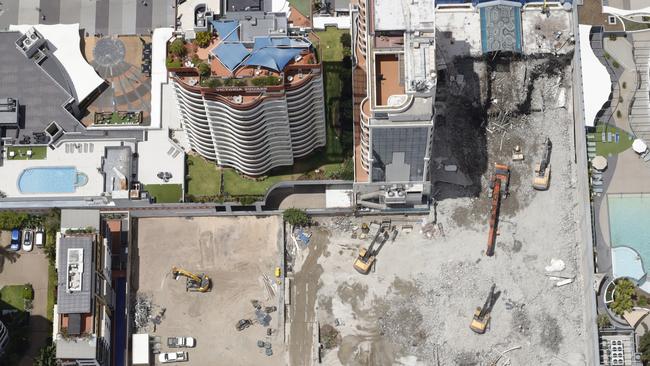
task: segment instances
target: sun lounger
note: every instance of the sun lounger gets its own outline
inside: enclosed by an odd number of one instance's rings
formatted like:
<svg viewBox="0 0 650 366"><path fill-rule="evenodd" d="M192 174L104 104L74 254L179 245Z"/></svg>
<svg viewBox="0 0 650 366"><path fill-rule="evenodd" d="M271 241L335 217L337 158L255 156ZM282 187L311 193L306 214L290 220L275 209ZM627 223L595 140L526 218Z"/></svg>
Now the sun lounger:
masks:
<svg viewBox="0 0 650 366"><path fill-rule="evenodd" d="M607 142L610 143L612 142L612 134L611 132L607 132Z"/></svg>
<svg viewBox="0 0 650 366"><path fill-rule="evenodd" d="M620 135L621 134L617 133L615 135L615 142L618 144L620 140Z"/></svg>
<svg viewBox="0 0 650 366"><path fill-rule="evenodd" d="M587 139L592 140L596 139L595 138L595 135L593 134L587 134Z"/></svg>
<svg viewBox="0 0 650 366"><path fill-rule="evenodd" d="M650 154L648 154L643 158L645 162L646 162L650 161Z"/></svg>
<svg viewBox="0 0 650 366"><path fill-rule="evenodd" d="M591 141L588 141L587 144L588 147L596 147L596 143Z"/></svg>
<svg viewBox="0 0 650 366"><path fill-rule="evenodd" d="M601 142L604 143L606 142L606 137L604 136L606 136L605 132L602 132L601 135Z"/></svg>
<svg viewBox="0 0 650 366"><path fill-rule="evenodd" d="M592 186L601 186L603 185L603 181L601 180L592 180Z"/></svg>
<svg viewBox="0 0 650 366"><path fill-rule="evenodd" d="M603 189L599 187L595 187L594 189L593 187L593 192L596 193L602 193L603 191Z"/></svg>
<svg viewBox="0 0 650 366"><path fill-rule="evenodd" d="M94 144L92 143L89 144L89 149L90 153L93 153L94 149Z"/></svg>

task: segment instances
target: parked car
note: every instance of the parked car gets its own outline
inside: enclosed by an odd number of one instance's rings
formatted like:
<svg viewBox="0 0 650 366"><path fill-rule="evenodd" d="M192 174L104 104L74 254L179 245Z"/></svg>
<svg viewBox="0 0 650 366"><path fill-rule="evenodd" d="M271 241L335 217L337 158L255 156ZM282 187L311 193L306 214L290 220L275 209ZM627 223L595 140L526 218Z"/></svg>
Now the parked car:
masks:
<svg viewBox="0 0 650 366"><path fill-rule="evenodd" d="M34 245L38 247L43 247L45 243L45 233L42 231L36 231L34 237Z"/></svg>
<svg viewBox="0 0 650 366"><path fill-rule="evenodd" d="M13 229L11 233L11 239L10 250L16 251L20 250L21 234L21 233L19 229Z"/></svg>
<svg viewBox="0 0 650 366"><path fill-rule="evenodd" d="M33 231L28 229L29 230L24 230L23 235L23 250L29 252L33 250Z"/></svg>
<svg viewBox="0 0 650 366"><path fill-rule="evenodd" d="M196 342L194 338L192 337L168 337L167 340L168 347L173 348L178 348L185 347L190 348L195 347Z"/></svg>
<svg viewBox="0 0 650 366"><path fill-rule="evenodd" d="M162 363L170 363L186 361L188 360L188 353L186 352L169 352L167 353L160 353L158 357L159 357L159 361Z"/></svg>

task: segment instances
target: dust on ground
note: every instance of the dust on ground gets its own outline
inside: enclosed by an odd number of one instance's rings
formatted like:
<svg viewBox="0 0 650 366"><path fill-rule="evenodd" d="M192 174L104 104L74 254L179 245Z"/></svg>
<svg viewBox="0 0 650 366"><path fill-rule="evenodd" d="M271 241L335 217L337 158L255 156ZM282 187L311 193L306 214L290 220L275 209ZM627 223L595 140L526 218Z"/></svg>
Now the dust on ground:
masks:
<svg viewBox="0 0 650 366"><path fill-rule="evenodd" d="M274 293L270 291L264 276L274 281L274 269L279 263L282 233L280 217L259 218L243 216L235 218L223 217L152 218L139 219L135 227L137 234L137 267L134 271L134 283L137 287L137 297L151 301L152 315L160 316L158 324L151 323L138 331L161 337L163 352L174 351L166 346L166 338L172 336L191 336L197 338L196 348L187 349L189 356L189 365L209 365L215 363L233 365L285 365L285 355L283 323L278 311L270 312L270 325L266 327L255 321L256 315L251 300L259 300L262 306L275 306L280 310L279 295L280 287L271 282ZM175 281L171 275L171 266L178 266L193 273L204 273L212 279L212 289L209 293L185 292L185 279ZM253 319L254 324L240 332L234 326L241 319ZM256 345L258 340L271 343L273 356L266 356L264 349ZM267 336L267 327L273 330L273 336Z"/></svg>
<svg viewBox="0 0 650 366"><path fill-rule="evenodd" d="M352 238L352 230L375 218L328 218L320 220L320 226L310 230L314 235L308 248L296 247L288 253L299 270L292 274L295 281L310 281L307 304L313 304L315 317L308 321L336 328L341 344L320 351L324 365L585 365L585 324L580 249L575 232L577 215L576 176L573 157L570 56L548 56L486 60L470 58L458 59L439 87L438 113L445 118L437 118L432 163L437 201L435 212L426 219L438 218L435 234L431 239L419 232L423 226L415 217L391 217L400 232L395 241L383 246L372 272L365 276L357 273L351 266L361 246L368 246L370 239ZM509 163L511 167L510 196L503 201L495 257L485 257L490 206L488 188L494 162ZM541 159L542 145L547 135L553 143L551 188L543 192L533 191L532 184L534 165ZM499 294L486 335L472 333L469 325L475 308L484 304L492 283ZM552 257L562 259L567 266L562 275L575 278L574 283L558 288L545 271ZM511 156L515 146L521 146L525 161L513 162ZM439 168L446 164L458 165L456 176ZM501 352L519 346L501 357Z"/></svg>

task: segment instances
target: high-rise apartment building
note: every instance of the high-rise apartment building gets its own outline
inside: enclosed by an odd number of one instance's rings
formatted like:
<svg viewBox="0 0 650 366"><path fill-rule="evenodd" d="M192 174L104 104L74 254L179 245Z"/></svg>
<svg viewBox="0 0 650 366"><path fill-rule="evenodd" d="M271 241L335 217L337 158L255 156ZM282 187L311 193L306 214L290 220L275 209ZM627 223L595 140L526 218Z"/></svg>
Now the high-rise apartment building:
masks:
<svg viewBox="0 0 650 366"><path fill-rule="evenodd" d="M170 45L177 39L186 39L188 51L179 64L169 66L181 116L191 147L202 156L222 166L232 167L247 175L261 175L276 167L293 165L294 159L306 156L326 143L325 115L321 66L313 46L307 37L289 35L286 14L265 11L269 1L216 1L200 8L179 8L183 19L191 19L193 24L183 21ZM200 32L209 32L212 38L208 47L194 47L190 41Z"/></svg>
<svg viewBox="0 0 650 366"><path fill-rule="evenodd" d="M426 203L430 192L429 168L434 126L434 106L436 85L435 36L434 0L358 0L353 16L352 33L355 66L353 72L355 162L355 189L357 193L357 203L364 207L381 209L398 206L412 206Z"/></svg>

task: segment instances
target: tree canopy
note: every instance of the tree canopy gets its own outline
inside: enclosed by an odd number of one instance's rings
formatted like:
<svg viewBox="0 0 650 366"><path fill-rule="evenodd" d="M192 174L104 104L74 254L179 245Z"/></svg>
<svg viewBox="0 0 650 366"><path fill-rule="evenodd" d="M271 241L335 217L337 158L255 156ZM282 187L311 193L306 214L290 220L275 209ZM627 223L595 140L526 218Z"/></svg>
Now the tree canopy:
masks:
<svg viewBox="0 0 650 366"><path fill-rule="evenodd" d="M284 211L283 216L284 220L293 225L306 225L310 223L310 219L306 212L303 210L295 208L289 208Z"/></svg>

